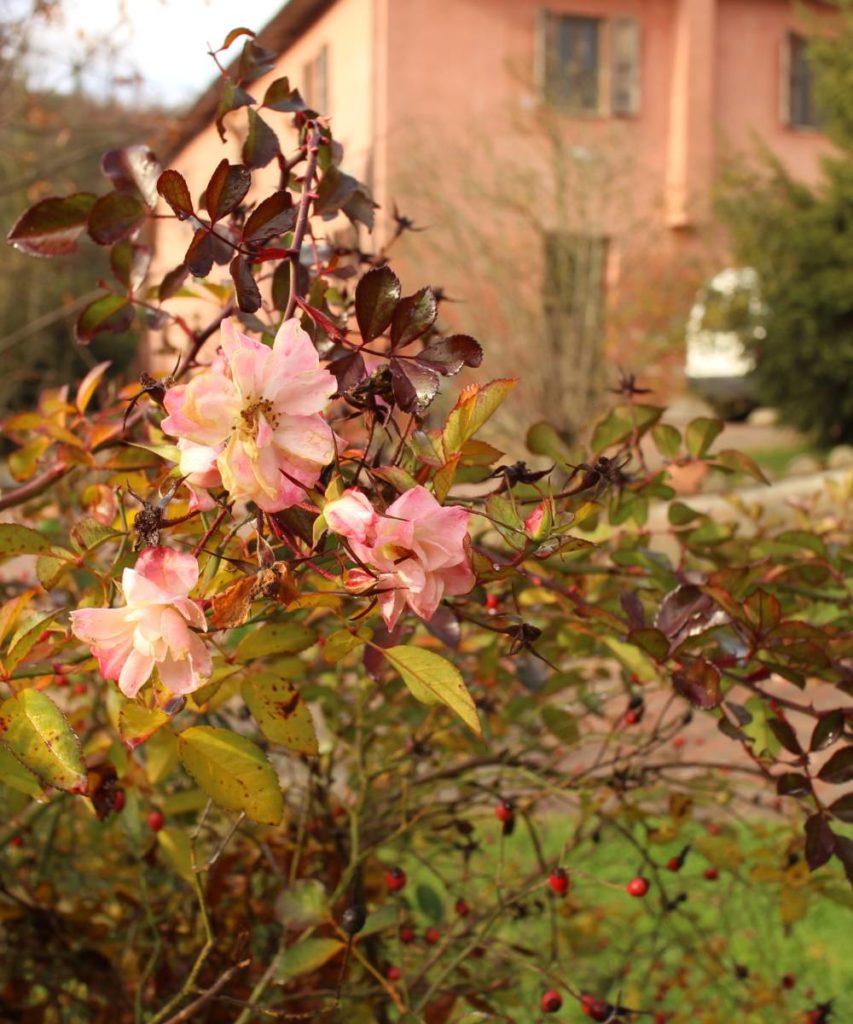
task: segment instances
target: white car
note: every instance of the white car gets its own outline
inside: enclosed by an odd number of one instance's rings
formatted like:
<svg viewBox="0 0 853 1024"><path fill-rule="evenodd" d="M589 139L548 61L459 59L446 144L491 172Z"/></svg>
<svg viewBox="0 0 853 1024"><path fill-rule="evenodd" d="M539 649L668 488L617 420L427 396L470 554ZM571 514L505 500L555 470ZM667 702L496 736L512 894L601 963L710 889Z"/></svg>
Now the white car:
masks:
<svg viewBox="0 0 853 1024"><path fill-rule="evenodd" d="M728 418L744 416L757 405L752 373L756 367L755 346L766 338L766 307L762 301L758 276L755 269L747 268L726 268L708 281L698 293L687 322L685 375L690 386L720 414Z"/></svg>

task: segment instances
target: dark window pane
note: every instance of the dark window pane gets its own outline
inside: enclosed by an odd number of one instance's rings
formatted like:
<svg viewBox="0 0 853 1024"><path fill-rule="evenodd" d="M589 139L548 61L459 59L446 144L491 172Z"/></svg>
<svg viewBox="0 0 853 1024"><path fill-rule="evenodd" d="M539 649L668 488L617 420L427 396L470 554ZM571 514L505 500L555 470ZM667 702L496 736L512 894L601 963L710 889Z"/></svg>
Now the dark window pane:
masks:
<svg viewBox="0 0 853 1024"><path fill-rule="evenodd" d="M546 96L551 102L583 111L597 111L599 107L599 85L601 22L597 19L553 14L549 19L550 37L546 42L547 53L546 70Z"/></svg>
<svg viewBox="0 0 853 1024"><path fill-rule="evenodd" d="M809 59L807 41L801 36L790 34L788 38L789 73L789 120L791 125L801 127L817 127L819 123L815 102L813 72Z"/></svg>

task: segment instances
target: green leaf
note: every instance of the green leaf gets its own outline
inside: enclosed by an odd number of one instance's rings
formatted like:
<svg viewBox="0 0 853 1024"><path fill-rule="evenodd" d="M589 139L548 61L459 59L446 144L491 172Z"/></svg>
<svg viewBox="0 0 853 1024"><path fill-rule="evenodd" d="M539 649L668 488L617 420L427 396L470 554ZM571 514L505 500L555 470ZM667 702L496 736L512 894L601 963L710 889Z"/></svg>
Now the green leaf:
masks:
<svg viewBox="0 0 853 1024"><path fill-rule="evenodd" d="M125 192L114 191L99 198L90 211L88 221L88 234L99 245L112 245L134 233L147 220L147 211L144 203L135 195Z"/></svg>
<svg viewBox="0 0 853 1024"><path fill-rule="evenodd" d="M297 930L322 923L330 917L327 892L319 879L301 879L294 882L278 896L275 906L276 914L283 928Z"/></svg>
<svg viewBox="0 0 853 1024"><path fill-rule="evenodd" d="M421 648L409 646L396 646L386 649L376 648L400 674L415 698L426 704L442 703L451 709L476 735L481 735L481 726L474 702L465 686L462 676L454 666L439 655Z"/></svg>
<svg viewBox="0 0 853 1024"><path fill-rule="evenodd" d="M601 639L616 657L631 673L635 674L640 682L650 682L657 681L660 677L658 668L645 652L632 643L625 642L613 637L606 636Z"/></svg>
<svg viewBox="0 0 853 1024"><path fill-rule="evenodd" d="M78 239L85 229L90 211L98 198L92 193L77 193L66 197L51 197L40 201L24 212L7 235L7 240L20 251L31 256L50 257L72 253L76 250Z"/></svg>
<svg viewBox="0 0 853 1024"><path fill-rule="evenodd" d="M0 705L0 740L23 765L52 786L69 792L82 793L87 792L87 773L82 759L79 741L60 710L46 695L34 689L27 689Z"/></svg>
<svg viewBox="0 0 853 1024"><path fill-rule="evenodd" d="M398 919L398 910L394 903L390 902L382 905L368 915L365 925L359 933L359 938L362 942L367 936L380 933L391 928L396 928Z"/></svg>
<svg viewBox="0 0 853 1024"><path fill-rule="evenodd" d="M443 904L441 899L437 892L431 887L423 883L417 885L415 894L417 903L419 908L424 915L431 920L437 922L441 920L443 916Z"/></svg>
<svg viewBox="0 0 853 1024"><path fill-rule="evenodd" d="M244 737L225 729L206 726L193 726L181 733L178 738L178 749L182 764L203 790L218 804L228 810L244 812L251 820L265 824L277 824L283 816L283 799L277 775L259 747Z"/></svg>
<svg viewBox="0 0 853 1024"><path fill-rule="evenodd" d="M54 612L35 616L27 619L19 628L10 643L4 659L5 668L7 672L12 670L20 661L24 659L31 649L35 646L48 624L62 614L63 610L59 609Z"/></svg>
<svg viewBox="0 0 853 1024"><path fill-rule="evenodd" d="M383 333L390 323L401 294L401 284L395 273L386 265L369 271L361 279L356 287L355 303L357 323L363 340L369 342Z"/></svg>
<svg viewBox="0 0 853 1024"><path fill-rule="evenodd" d="M267 623L242 638L235 652L235 658L239 661L246 661L282 653L298 653L312 646L317 640L312 630L298 622L288 622L286 623Z"/></svg>
<svg viewBox="0 0 853 1024"><path fill-rule="evenodd" d="M0 784L39 800L44 800L44 793L38 779L14 757L10 751L0 744Z"/></svg>
<svg viewBox="0 0 853 1024"><path fill-rule="evenodd" d="M629 406L617 406L599 420L594 428L590 444L593 451L597 454L608 448L622 443L634 435L635 431L639 437L658 421L664 410L658 407L638 404Z"/></svg>
<svg viewBox="0 0 853 1024"><path fill-rule="evenodd" d="M573 454L571 448L560 436L552 424L543 421L532 425L527 432L526 441L527 448L534 454L544 456L557 463L570 463L573 459Z"/></svg>
<svg viewBox="0 0 853 1024"><path fill-rule="evenodd" d="M134 321L134 307L121 295L107 294L87 305L78 317L75 328L76 337L81 344L86 344L101 332L121 333L128 329Z"/></svg>
<svg viewBox="0 0 853 1024"><path fill-rule="evenodd" d="M704 417L698 417L688 424L685 434L685 441L688 452L696 458L701 458L707 451L724 428L724 424L721 420Z"/></svg>
<svg viewBox="0 0 853 1024"><path fill-rule="evenodd" d="M654 442L658 450L663 457L669 459L677 458L681 445L681 435L677 428L669 424L658 423L652 428L651 435Z"/></svg>
<svg viewBox="0 0 853 1024"><path fill-rule="evenodd" d="M295 752L308 755L317 755L319 751L314 722L309 709L292 683L272 673L254 674L243 682L241 688L242 695L264 735L270 742L281 745Z"/></svg>
<svg viewBox="0 0 853 1024"><path fill-rule="evenodd" d="M540 710L540 716L545 727L563 744L568 746L577 742L579 735L578 725L575 716L564 710L547 704Z"/></svg>
<svg viewBox="0 0 853 1024"><path fill-rule="evenodd" d="M174 871L187 881L192 882L194 878L190 839L185 829L174 826L168 826L157 832L157 842L167 861Z"/></svg>
<svg viewBox="0 0 853 1024"><path fill-rule="evenodd" d="M753 459L742 452L731 449L727 449L715 454L711 465L729 472L745 474L769 486L769 481L761 469Z"/></svg>
<svg viewBox="0 0 853 1024"><path fill-rule="evenodd" d="M284 983L296 977L318 970L344 949L345 944L339 940L328 938L308 938L282 952L276 961L275 976L279 983Z"/></svg>
<svg viewBox="0 0 853 1024"><path fill-rule="evenodd" d="M348 629L341 629L332 634L327 638L322 650L324 660L329 664L336 664L348 654L361 647L372 638L372 631L364 626L354 632Z"/></svg>
<svg viewBox="0 0 853 1024"><path fill-rule="evenodd" d="M291 88L287 76L274 80L266 91L263 101L262 106L281 112L294 113L308 109L297 89Z"/></svg>
<svg viewBox="0 0 853 1024"><path fill-rule="evenodd" d="M51 551L52 546L49 540L42 534L30 528L9 523L0 523L0 559L9 558L27 554L42 554Z"/></svg>

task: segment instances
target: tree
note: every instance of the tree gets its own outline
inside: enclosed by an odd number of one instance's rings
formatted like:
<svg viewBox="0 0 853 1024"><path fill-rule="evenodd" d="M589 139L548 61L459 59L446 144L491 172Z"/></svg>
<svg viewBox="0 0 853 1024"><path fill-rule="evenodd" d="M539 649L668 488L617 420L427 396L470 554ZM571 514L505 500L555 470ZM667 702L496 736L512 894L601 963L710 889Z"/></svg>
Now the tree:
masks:
<svg viewBox="0 0 853 1024"><path fill-rule="evenodd" d="M761 171L740 167L731 171L723 188L720 209L732 235L735 254L740 263L757 269L768 317L766 340L753 346L758 358L756 381L762 400L777 407L785 420L827 444L853 440L853 391L850 387L850 367L853 363L853 6L844 0L836 33L813 38L809 51L817 78L817 96L825 130L837 147L837 154L824 159L824 180L814 188L797 181L775 160L766 155Z"/></svg>

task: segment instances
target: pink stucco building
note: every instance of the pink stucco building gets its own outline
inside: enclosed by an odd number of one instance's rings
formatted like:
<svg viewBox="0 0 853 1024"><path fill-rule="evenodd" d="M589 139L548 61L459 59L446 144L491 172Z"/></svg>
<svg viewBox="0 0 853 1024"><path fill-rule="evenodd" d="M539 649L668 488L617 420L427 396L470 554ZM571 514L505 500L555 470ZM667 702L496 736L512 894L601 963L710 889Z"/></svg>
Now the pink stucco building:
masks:
<svg viewBox="0 0 853 1024"><path fill-rule="evenodd" d="M829 144L818 128L803 38L810 21L823 26L833 15L830 4L770 0L289 0L258 40L282 55L269 80L285 75L332 118L333 130L347 151L347 166L369 183L380 205L374 246L389 235L393 204L431 231L403 238L395 251L395 266L412 289L429 280L463 301L443 309L452 326L479 333L491 345L493 372L517 371L526 379L526 399L532 407L570 418L587 405L605 336L613 356L642 370L657 361L702 276L726 263L725 241L714 227L711 198L723 163L765 145L802 179L815 180ZM169 160L200 194L216 161L225 155L238 162L245 112L234 112L225 123L235 129L223 146L213 126L218 84L188 114ZM186 226L164 222L157 242L162 269L173 266L187 243ZM284 127L286 115L269 114L271 124ZM267 80L251 88L262 97Z"/></svg>

